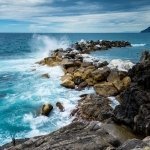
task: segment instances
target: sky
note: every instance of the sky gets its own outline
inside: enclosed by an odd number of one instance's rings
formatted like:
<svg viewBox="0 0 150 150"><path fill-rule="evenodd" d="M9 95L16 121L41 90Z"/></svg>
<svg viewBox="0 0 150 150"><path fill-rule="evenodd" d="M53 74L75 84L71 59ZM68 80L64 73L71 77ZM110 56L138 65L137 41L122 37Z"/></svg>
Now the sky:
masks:
<svg viewBox="0 0 150 150"><path fill-rule="evenodd" d="M138 32L150 26L150 0L0 0L0 32L31 32L38 33L36 32L45 33L107 33L134 32Z"/></svg>

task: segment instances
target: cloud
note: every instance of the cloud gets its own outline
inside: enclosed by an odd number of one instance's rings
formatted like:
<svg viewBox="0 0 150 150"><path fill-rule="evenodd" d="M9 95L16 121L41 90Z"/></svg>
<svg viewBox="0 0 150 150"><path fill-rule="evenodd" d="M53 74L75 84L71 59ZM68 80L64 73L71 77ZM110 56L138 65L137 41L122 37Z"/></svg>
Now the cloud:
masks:
<svg viewBox="0 0 150 150"><path fill-rule="evenodd" d="M117 4L111 1L105 0L93 0L92 2L89 0L78 0L74 1L66 0L4 0L0 0L0 31L3 31L4 21L11 31L12 25L14 29L16 23L16 28L20 27L20 32L22 26L26 28L22 28L22 32L132 32L136 32L148 26L150 21L150 17L149 16L150 12L148 2L147 0L139 1L132 0L132 2L128 0L126 1L120 2L120 0L116 0Z"/></svg>

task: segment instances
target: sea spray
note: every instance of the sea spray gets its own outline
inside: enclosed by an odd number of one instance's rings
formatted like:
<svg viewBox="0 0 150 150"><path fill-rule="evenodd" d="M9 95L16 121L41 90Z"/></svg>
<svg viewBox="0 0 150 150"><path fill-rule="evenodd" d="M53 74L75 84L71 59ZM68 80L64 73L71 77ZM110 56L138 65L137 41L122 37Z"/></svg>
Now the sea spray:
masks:
<svg viewBox="0 0 150 150"><path fill-rule="evenodd" d="M33 34L30 44L31 46L32 51L33 49L33 55L37 54L36 55L36 57L41 58L43 58L51 55L52 51L56 50L57 49L61 48L65 49L69 47L70 43L68 39L66 39L68 38L64 36L60 38L56 38L52 36L44 35L37 34Z"/></svg>

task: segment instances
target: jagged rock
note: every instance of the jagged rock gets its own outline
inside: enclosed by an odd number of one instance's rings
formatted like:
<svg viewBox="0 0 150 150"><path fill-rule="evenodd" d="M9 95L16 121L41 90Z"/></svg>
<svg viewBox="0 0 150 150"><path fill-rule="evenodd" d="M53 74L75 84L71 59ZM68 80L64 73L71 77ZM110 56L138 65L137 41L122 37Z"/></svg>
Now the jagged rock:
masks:
<svg viewBox="0 0 150 150"><path fill-rule="evenodd" d="M27 141L15 146L16 147L9 147L9 150L27 150L31 149L36 150L68 150L66 149L73 150L78 150L76 149L84 150L105 149L113 149L121 144L119 140L115 138L104 129L100 127L99 122L85 123L79 122L75 122L54 132L48 135L43 136L36 138L32 138Z"/></svg>
<svg viewBox="0 0 150 150"><path fill-rule="evenodd" d="M95 83L94 88L97 94L108 97L109 96L114 96L118 94L118 90L116 88L112 83L108 82L103 82L101 83L96 84Z"/></svg>
<svg viewBox="0 0 150 150"><path fill-rule="evenodd" d="M100 68L108 65L108 63L109 62L105 61L101 63L99 63L98 62L97 67Z"/></svg>
<svg viewBox="0 0 150 150"><path fill-rule="evenodd" d="M53 108L54 107L50 104L44 104L41 109L41 115L48 116L52 110Z"/></svg>
<svg viewBox="0 0 150 150"><path fill-rule="evenodd" d="M86 69L82 75L82 79L85 80L91 77L92 70L93 71L95 70L91 68L92 69Z"/></svg>
<svg viewBox="0 0 150 150"><path fill-rule="evenodd" d="M130 139L132 140L128 140L122 145L118 148L116 149L119 150L146 150L149 146L149 150L150 149L149 145L145 142L141 140L137 139Z"/></svg>
<svg viewBox="0 0 150 150"><path fill-rule="evenodd" d="M65 108L64 110L64 107L61 102L57 102L56 105L62 113L63 111L64 113Z"/></svg>
<svg viewBox="0 0 150 150"><path fill-rule="evenodd" d="M106 67L102 67L104 68L100 68L92 72L92 77L93 77L95 81L105 81L107 78L110 72L110 68Z"/></svg>
<svg viewBox="0 0 150 150"><path fill-rule="evenodd" d="M125 89L130 85L131 81L130 77L126 75L128 74L127 73L122 71L119 71L115 69L113 69L109 75L107 79L107 81L111 83L116 87L119 92L123 91Z"/></svg>
<svg viewBox="0 0 150 150"><path fill-rule="evenodd" d="M98 95L90 94L92 95L86 95L79 100L76 110L77 111L73 110L73 114L72 112L71 114L75 115L76 119L74 120L80 120L80 119L84 120L88 120L103 121L111 117L112 113L112 109L110 105L109 104L109 100L106 98L102 96Z"/></svg>
<svg viewBox="0 0 150 150"><path fill-rule="evenodd" d="M115 118L114 119L118 122L124 123L125 124L129 126L136 132L140 134L146 135L150 135L150 59L150 55L146 53L146 57L144 54L141 63L137 63L130 71L129 69L129 74L131 78L132 82L129 88L128 88L120 95L121 101L120 105L118 105L115 109L114 113ZM144 62L144 58L146 59Z"/></svg>

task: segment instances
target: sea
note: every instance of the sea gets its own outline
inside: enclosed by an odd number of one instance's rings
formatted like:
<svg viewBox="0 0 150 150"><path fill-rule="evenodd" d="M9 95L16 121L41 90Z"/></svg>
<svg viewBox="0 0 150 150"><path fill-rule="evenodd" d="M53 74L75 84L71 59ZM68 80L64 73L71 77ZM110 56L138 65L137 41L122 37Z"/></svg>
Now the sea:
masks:
<svg viewBox="0 0 150 150"><path fill-rule="evenodd" d="M146 50L150 50L150 33L116 33L110 34L92 33L94 34L84 33L57 34L51 33L52 34L29 33L0 33L0 145L10 142L14 138L27 138L47 134L52 132L68 124L72 121L73 117L70 117L70 112L74 109L81 94L90 93L94 93L94 90L92 88L81 91L71 90L60 86L60 77L64 75L63 71L60 66L53 67L41 66L35 63L50 55L52 51L58 48L62 48L65 49L75 42L83 40L123 40L131 42L132 47L120 48L113 48L109 50L100 51L92 52L90 55L97 58L97 59L111 61L115 59L118 64L123 61L129 62L136 63L140 60L141 53ZM41 116L40 117L39 113L41 106L46 103L51 103L54 108L49 117ZM64 112L60 112L56 105L58 101L63 103L65 110ZM48 79L40 77L45 73L49 73L50 78Z"/></svg>

